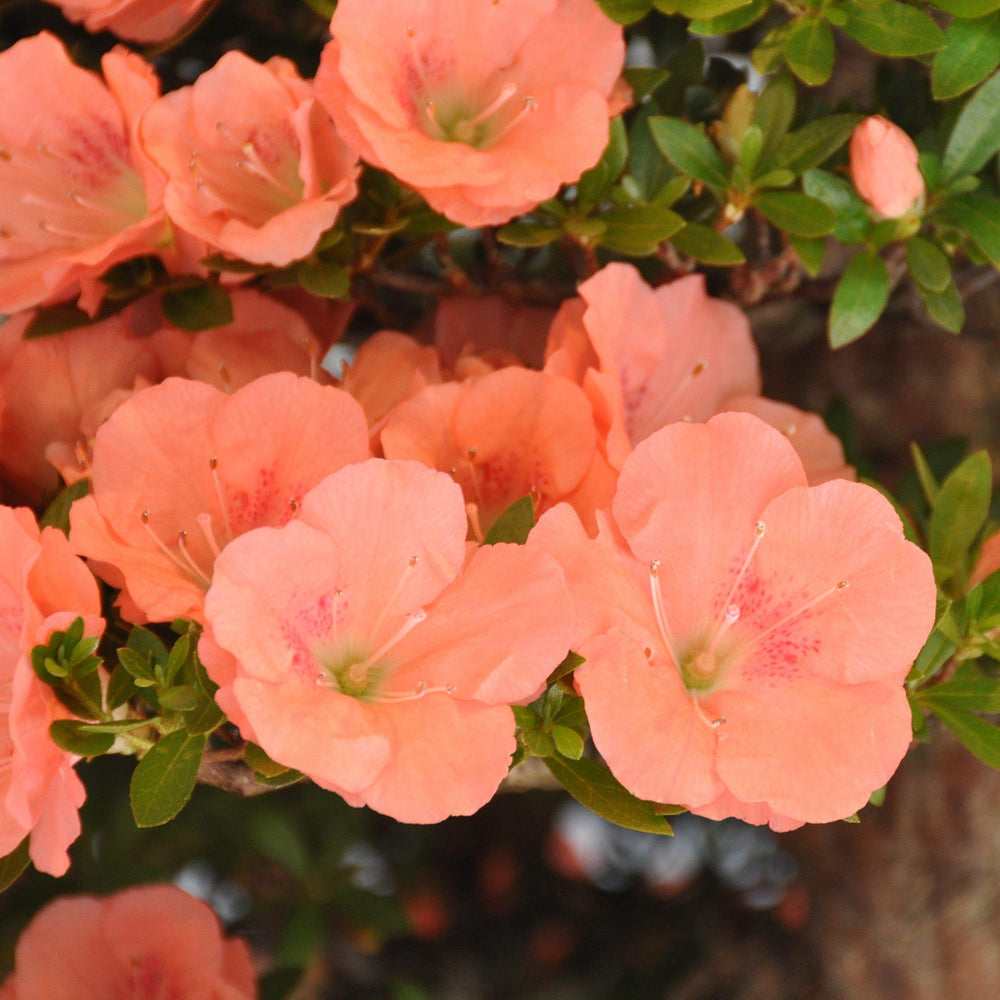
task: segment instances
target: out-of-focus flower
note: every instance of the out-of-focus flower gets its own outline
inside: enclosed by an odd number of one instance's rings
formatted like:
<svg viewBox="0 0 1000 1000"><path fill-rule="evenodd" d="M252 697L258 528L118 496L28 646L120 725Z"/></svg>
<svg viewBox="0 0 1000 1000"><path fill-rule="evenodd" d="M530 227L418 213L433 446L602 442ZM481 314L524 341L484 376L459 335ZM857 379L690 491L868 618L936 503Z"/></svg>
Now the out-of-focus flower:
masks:
<svg viewBox="0 0 1000 1000"><path fill-rule="evenodd" d="M40 533L33 515L25 508L0 507L0 857L9 854L30 834L29 854L36 868L53 875L63 875L69 866L67 849L81 832L77 811L85 799L84 787L72 768L79 759L56 746L49 737L50 722L69 716L50 688L35 677L29 656L34 645L48 642L52 632L64 630L78 617L84 617L86 635L100 635L103 629L97 583L59 530L49 527Z"/></svg>
<svg viewBox="0 0 1000 1000"><path fill-rule="evenodd" d="M290 61L276 56L263 65L237 51L228 52L192 85L169 93L152 104L143 114L138 133L143 148L168 177L164 200L168 215L177 225L221 251L252 263L284 266L311 253L322 233L333 225L341 208L357 195L358 160L337 135L331 119L316 98L311 84L301 78Z"/></svg>
<svg viewBox="0 0 1000 1000"><path fill-rule="evenodd" d="M918 165L918 152L913 142L903 130L882 116L870 116L859 124L852 134L849 146L850 175L856 189L861 196L876 212L888 218L897 218L903 215L923 197L925 186Z"/></svg>
<svg viewBox="0 0 1000 1000"><path fill-rule="evenodd" d="M433 207L452 220L470 226L502 223L555 194L561 184L574 181L598 160L607 142L610 104L625 56L622 32L592 0L449 0L432 4L409 0L340 0L331 23L332 40L324 50L316 81L317 91L346 140L369 163L387 170L419 191Z"/></svg>
<svg viewBox="0 0 1000 1000"><path fill-rule="evenodd" d="M928 556L904 539L900 521L888 501L870 486L839 480L808 488L802 466L786 438L748 414L724 413L703 424L675 423L640 444L624 465L612 509L613 521L604 520L597 539L587 539L573 512L561 505L542 517L527 542L557 556L577 605L577 632L572 645L587 661L575 671L597 747L618 779L637 797L677 803L711 819L732 816L779 830L841 818L857 811L892 774L911 741L911 717L902 681L934 622L936 589Z"/></svg>
<svg viewBox="0 0 1000 1000"><path fill-rule="evenodd" d="M98 429L94 444L90 494L74 503L71 513L71 540L77 552L95 561L96 572L114 586L125 587L129 600L151 621L169 621L178 616L201 621L203 601L216 556L234 537L261 525L282 525L295 515L303 495L330 472L368 457L367 428L360 406L342 391L284 372L261 377L230 395L204 383L173 378L133 395Z"/></svg>
<svg viewBox="0 0 1000 1000"><path fill-rule="evenodd" d="M419 464L372 459L330 475L303 499L300 516L282 528L255 530L237 539L220 555L205 603L206 630L198 648L208 672L221 685L216 699L245 736L256 741L273 759L297 769L354 805L365 804L404 822L437 822L450 815L468 815L487 802L507 772L515 744L512 704L532 701L567 650L572 612L560 569L549 555L520 546L498 545L467 549L465 507L460 489L449 477Z"/></svg>
<svg viewBox="0 0 1000 1000"><path fill-rule="evenodd" d="M15 950L15 970L4 986L3 1000L174 1000L256 1000L257 988L249 949L241 939L224 937L217 918L209 906L172 886L154 885L124 890L108 897L78 896L58 898L39 912L23 932Z"/></svg>
<svg viewBox="0 0 1000 1000"><path fill-rule="evenodd" d="M71 21L84 24L88 31L95 32L107 30L122 38L137 42L150 43L164 41L177 33L211 0L46 0L60 7L64 15Z"/></svg>
<svg viewBox="0 0 1000 1000"><path fill-rule="evenodd" d="M142 108L156 97L158 84L149 66L135 54L116 48L101 60L106 81L72 64L61 42L47 32L19 42L0 54L0 85L4 106L0 127L0 312L12 313L83 291L85 308L95 308L103 293L96 279L112 265L132 256L169 251L171 244L170 230L161 203L162 184L142 157L135 155L130 138L132 125Z"/></svg>

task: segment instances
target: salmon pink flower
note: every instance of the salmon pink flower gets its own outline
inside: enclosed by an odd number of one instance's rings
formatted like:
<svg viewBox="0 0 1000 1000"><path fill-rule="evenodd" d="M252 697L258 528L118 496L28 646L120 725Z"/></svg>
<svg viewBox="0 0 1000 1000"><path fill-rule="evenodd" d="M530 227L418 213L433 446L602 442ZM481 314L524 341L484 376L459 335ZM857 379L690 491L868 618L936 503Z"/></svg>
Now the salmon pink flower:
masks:
<svg viewBox="0 0 1000 1000"><path fill-rule="evenodd" d="M851 178L858 193L877 213L888 218L899 218L923 198L925 187L918 165L918 151L909 136L895 124L880 116L871 116L859 124L853 133L849 145L850 169Z"/></svg>
<svg viewBox="0 0 1000 1000"><path fill-rule="evenodd" d="M90 283L87 308L95 307L102 293L96 288L96 278L112 265L136 255L160 252L170 246L170 233L160 200L162 187L130 145L131 126L141 108L156 96L157 83L150 68L138 56L118 49L105 56L102 64L107 82L73 64L57 38L45 33L20 41L0 54L0 90L4 95L4 109L0 127L0 312L11 313L73 294Z"/></svg>
<svg viewBox="0 0 1000 1000"><path fill-rule="evenodd" d="M497 517L519 498L531 494L538 512L566 499L580 487L591 468L597 449L597 436L590 405L582 391L567 380L545 373L510 366L468 382L431 386L395 407L380 434L382 449L386 458L414 459L452 475L462 487L474 536L481 540ZM593 507L580 511L585 518L592 517ZM602 499L610 503L611 490Z"/></svg>
<svg viewBox="0 0 1000 1000"><path fill-rule="evenodd" d="M167 213L177 225L223 252L257 264L287 265L310 254L323 232L332 226L341 208L356 196L357 160L340 139L329 116L316 99L311 84L301 78L290 61L276 56L263 65L236 51L230 51L192 85L169 93L151 105L144 113L138 133L144 150L168 176L164 199Z"/></svg>
<svg viewBox="0 0 1000 1000"><path fill-rule="evenodd" d="M177 34L210 0L47 0L61 8L64 15L71 21L84 24L89 32L108 30L122 38L141 43L149 43L163 41Z"/></svg>
<svg viewBox="0 0 1000 1000"><path fill-rule="evenodd" d="M690 275L652 290L631 265L611 263L581 285L579 291L584 305L573 299L564 305L554 324L547 352L546 369L581 382L606 426L606 449L610 463L618 469L633 446L661 427L678 420L706 421L728 396L759 393L760 381L757 355L747 319L739 308L707 295L702 275Z"/></svg>
<svg viewBox="0 0 1000 1000"><path fill-rule="evenodd" d="M41 910L26 928L16 945L14 970L4 987L3 1000L202 1000L256 1000L257 992L250 951L241 939L224 937L218 920L209 906L170 885L152 885L128 889L107 897L75 896L58 898Z"/></svg>
<svg viewBox="0 0 1000 1000"><path fill-rule="evenodd" d="M48 642L53 632L65 630L78 617L84 617L86 635L99 635L103 629L97 583L57 528L39 531L31 511L0 506L0 857L9 854L30 834L29 852L36 869L59 876L69 868L67 849L81 832L77 812L85 797L84 789L72 766L80 759L58 748L49 737L50 722L69 716L50 688L36 678L29 659L33 646Z"/></svg>
<svg viewBox="0 0 1000 1000"><path fill-rule="evenodd" d="M184 617L200 621L205 590L211 581L213 563L220 550L239 534L261 525L281 525L293 517L304 494L330 472L368 457L367 430L361 409L346 393L285 372L261 377L230 395L203 383L173 378L135 394L100 427L94 443L90 494L75 503L71 511L71 540L78 553L97 561L97 572L115 586L125 585L130 600L152 621Z"/></svg>
<svg viewBox="0 0 1000 1000"><path fill-rule="evenodd" d="M857 811L892 774L911 741L911 719L902 681L934 622L936 588L928 556L904 539L899 519L886 499L866 485L839 480L808 488L801 464L786 438L748 414L724 413L703 424L675 423L639 444L622 470L611 514L596 540L587 539L572 513L560 506L541 519L527 543L554 554L564 568L579 613L573 646L587 660L576 672L597 747L618 779L638 797L680 804L711 819L735 816L779 830L841 818Z"/></svg>
<svg viewBox="0 0 1000 1000"><path fill-rule="evenodd" d="M471 226L503 223L555 194L561 184L574 181L599 159L609 137L610 100L624 60L623 31L601 12L594 0L454 0L428 4L411 0L340 0L330 26L333 39L324 50L316 81L317 91L346 140L367 161L390 172L422 193L431 206L456 222Z"/></svg>
<svg viewBox="0 0 1000 1000"><path fill-rule="evenodd" d="M467 815L486 803L507 772L515 745L512 703L527 703L541 692L547 676L565 655L571 624L570 602L557 562L544 553L513 544L466 548L466 514L460 488L447 476L418 464L375 459L334 472L304 497L299 517L283 527L254 530L232 542L219 557L205 603L206 629L198 649L209 673L221 686L216 699L242 730L278 762L297 768L321 786L405 822L437 822L450 815Z"/></svg>

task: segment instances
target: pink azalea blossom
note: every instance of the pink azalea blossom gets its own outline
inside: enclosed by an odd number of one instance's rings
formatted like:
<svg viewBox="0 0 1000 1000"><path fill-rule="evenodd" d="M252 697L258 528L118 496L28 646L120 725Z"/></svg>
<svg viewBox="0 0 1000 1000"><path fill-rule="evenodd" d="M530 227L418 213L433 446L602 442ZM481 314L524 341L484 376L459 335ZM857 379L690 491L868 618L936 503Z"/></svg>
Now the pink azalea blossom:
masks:
<svg viewBox="0 0 1000 1000"><path fill-rule="evenodd" d="M517 500L530 493L539 512L563 500L569 500L590 472L597 452L597 435L590 406L583 392L569 381L546 373L509 366L469 382L431 386L397 406L389 415L379 437L386 458L414 459L452 475L462 487L474 535L481 540L497 517ZM615 482L612 476L606 494L589 497L580 515L592 520L594 506L609 503Z"/></svg>
<svg viewBox="0 0 1000 1000"><path fill-rule="evenodd" d="M881 116L871 116L859 124L852 134L849 146L851 178L858 193L877 213L888 218L899 218L923 199L925 187L918 165L918 151L910 137L896 125Z"/></svg>
<svg viewBox="0 0 1000 1000"><path fill-rule="evenodd" d="M618 469L632 448L656 430L678 420L708 420L728 396L760 393L758 357L746 317L735 305L707 296L702 275L690 275L654 289L649 287L632 265L610 263L578 288L582 300L568 300L553 325L547 352L546 369L582 383L605 427L607 458Z"/></svg>
<svg viewBox="0 0 1000 1000"><path fill-rule="evenodd" d="M526 703L541 693L546 677L565 655L571 624L570 602L556 561L544 553L509 544L466 549L466 514L460 488L447 476L418 464L375 459L334 472L303 498L300 517L281 528L255 530L235 540L220 555L205 603L206 631L198 649L209 672L220 685L217 699L241 730L279 762L294 767L354 805L364 804L405 822L432 822L473 812L487 801L507 772L515 744L511 703Z"/></svg>
<svg viewBox="0 0 1000 1000"><path fill-rule="evenodd" d="M89 32L108 30L120 37L136 42L147 43L163 41L177 34L210 0L47 0L61 8L64 15L71 21L84 24Z"/></svg>
<svg viewBox="0 0 1000 1000"><path fill-rule="evenodd" d="M293 517L304 494L330 472L368 457L367 430L361 409L346 393L285 372L261 377L230 395L204 383L173 378L135 394L98 429L94 444L90 494L75 503L71 511L71 540L78 553L96 561L95 570L113 585L126 588L130 602L152 621L169 621L178 616L199 620L215 557L236 536L261 525L281 525Z"/></svg>
<svg viewBox="0 0 1000 1000"><path fill-rule="evenodd" d="M602 517L599 536L589 540L571 511L559 506L542 518L527 543L554 554L564 568L578 614L573 646L587 661L576 673L596 745L619 781L641 798L680 804L711 818L735 816L779 830L850 816L891 776L910 743L910 712L901 683L934 621L936 589L928 557L903 537L901 525L889 502L870 486L839 480L808 488L802 466L786 438L751 415L727 412L703 424L673 423L641 443L623 466L610 520Z"/></svg>
<svg viewBox="0 0 1000 1000"><path fill-rule="evenodd" d="M34 645L48 642L53 631L65 630L78 615L84 618L87 635L99 635L103 629L98 590L94 578L74 554L62 533L50 527L40 533L31 511L0 506L0 857L9 854L30 834L29 854L36 868L53 875L63 875L69 866L67 849L81 832L77 811L85 799L84 787L72 768L78 759L57 747L48 736L50 723L69 716L50 688L34 675L29 656Z"/></svg>
<svg viewBox="0 0 1000 1000"><path fill-rule="evenodd" d="M594 0L446 0L431 4L410 0L340 0L331 23L332 40L324 50L316 81L317 92L350 145L369 163L385 169L418 190L434 208L464 226L499 224L533 207L596 163L607 143L610 103L624 59L623 31L601 12Z"/></svg>
<svg viewBox="0 0 1000 1000"><path fill-rule="evenodd" d="M71 62L61 42L47 32L19 42L0 54L0 91L4 96L4 111L0 127L0 312L12 313L85 290L84 307L94 309L103 292L96 280L107 268L129 257L170 250L171 235L161 203L162 185L132 148L130 134L136 115L156 94L158 85L150 68L136 55L117 48L102 59L106 82Z"/></svg>
<svg viewBox="0 0 1000 1000"><path fill-rule="evenodd" d="M128 889L107 897L71 896L56 899L40 911L22 933L15 950L15 968L0 994L5 1000L256 1000L257 992L250 952L242 939L224 937L219 922L210 907L171 885L154 885Z"/></svg>
<svg viewBox="0 0 1000 1000"><path fill-rule="evenodd" d="M168 177L164 200L168 215L178 225L224 253L255 263L283 266L310 254L323 232L332 226L342 207L356 196L357 160L337 135L330 117L316 99L311 84L301 78L290 61L276 56L263 65L236 51L230 51L192 85L167 94L145 110L139 132L143 148Z"/></svg>

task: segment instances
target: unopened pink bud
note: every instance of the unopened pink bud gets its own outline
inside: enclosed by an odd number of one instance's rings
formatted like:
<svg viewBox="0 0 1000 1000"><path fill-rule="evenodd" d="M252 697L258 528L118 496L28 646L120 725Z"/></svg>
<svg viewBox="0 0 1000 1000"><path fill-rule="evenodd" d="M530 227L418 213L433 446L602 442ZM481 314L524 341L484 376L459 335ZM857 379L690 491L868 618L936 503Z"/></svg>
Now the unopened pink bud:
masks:
<svg viewBox="0 0 1000 1000"><path fill-rule="evenodd" d="M851 178L858 193L876 211L887 218L897 218L905 214L924 193L924 183L918 167L918 152L913 142L902 129L881 116L870 116L854 130L849 146Z"/></svg>

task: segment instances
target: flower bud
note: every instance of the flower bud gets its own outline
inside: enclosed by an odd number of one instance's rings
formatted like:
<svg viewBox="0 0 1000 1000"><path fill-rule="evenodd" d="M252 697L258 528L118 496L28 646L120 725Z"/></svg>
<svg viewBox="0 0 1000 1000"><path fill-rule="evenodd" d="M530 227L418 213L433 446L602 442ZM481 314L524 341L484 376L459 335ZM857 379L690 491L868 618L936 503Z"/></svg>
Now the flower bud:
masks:
<svg viewBox="0 0 1000 1000"><path fill-rule="evenodd" d="M849 146L851 178L858 193L873 209L884 217L897 218L906 213L924 194L924 183L918 167L918 151L909 136L900 128L881 116L870 116L854 130Z"/></svg>

